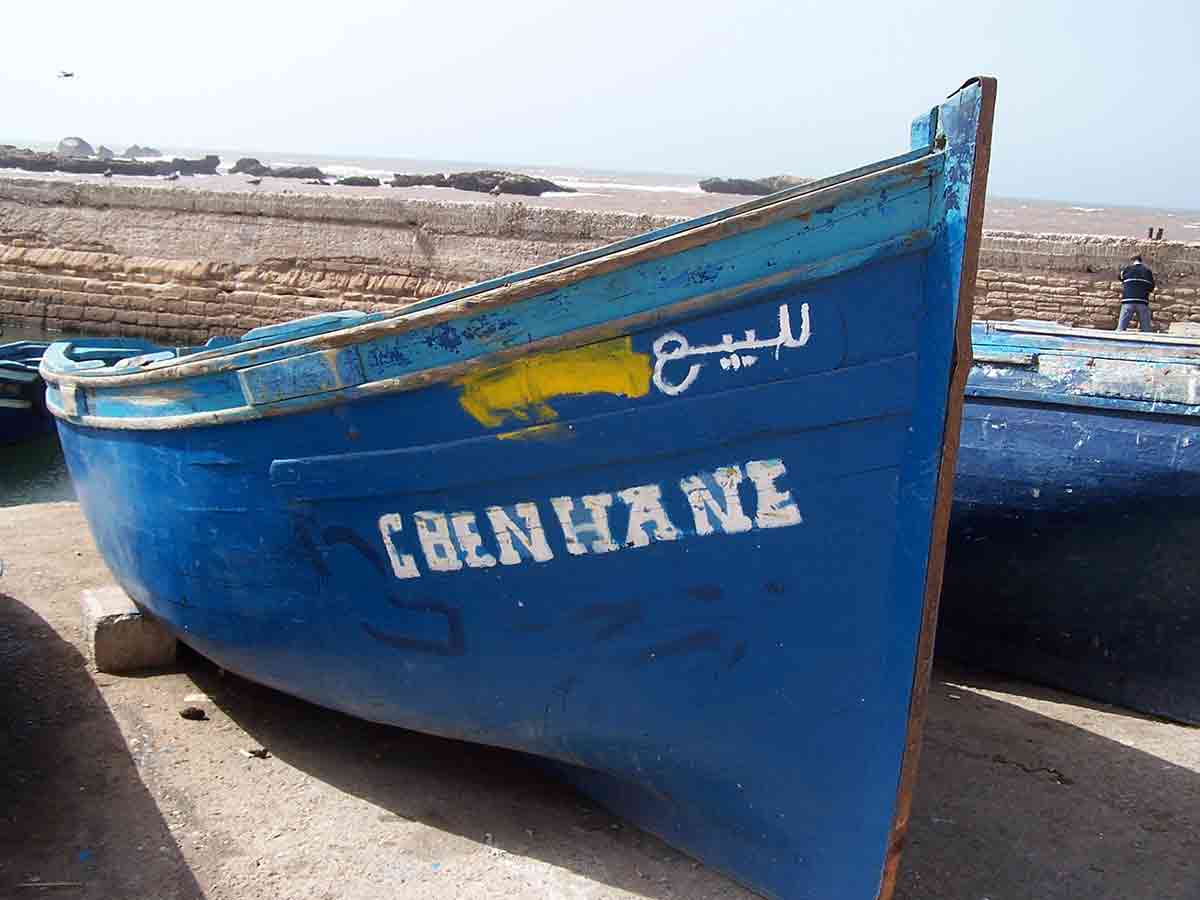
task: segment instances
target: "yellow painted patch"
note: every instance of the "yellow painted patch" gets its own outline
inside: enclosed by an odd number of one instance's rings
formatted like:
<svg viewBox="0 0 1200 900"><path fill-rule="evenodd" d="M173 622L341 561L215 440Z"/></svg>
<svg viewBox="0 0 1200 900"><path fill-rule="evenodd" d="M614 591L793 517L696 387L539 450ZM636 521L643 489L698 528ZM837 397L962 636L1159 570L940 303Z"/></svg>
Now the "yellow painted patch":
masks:
<svg viewBox="0 0 1200 900"><path fill-rule="evenodd" d="M460 404L471 416L487 427L498 427L508 420L538 424L554 420L558 414L548 401L564 396L603 393L633 398L644 396L649 392L651 367L648 354L634 353L630 336L573 349L539 354L462 377L456 382L462 389Z"/></svg>
<svg viewBox="0 0 1200 900"><path fill-rule="evenodd" d="M496 433L495 438L502 440L526 440L549 439L565 437L569 434L569 428L561 423L551 423L547 424L535 425L511 431Z"/></svg>

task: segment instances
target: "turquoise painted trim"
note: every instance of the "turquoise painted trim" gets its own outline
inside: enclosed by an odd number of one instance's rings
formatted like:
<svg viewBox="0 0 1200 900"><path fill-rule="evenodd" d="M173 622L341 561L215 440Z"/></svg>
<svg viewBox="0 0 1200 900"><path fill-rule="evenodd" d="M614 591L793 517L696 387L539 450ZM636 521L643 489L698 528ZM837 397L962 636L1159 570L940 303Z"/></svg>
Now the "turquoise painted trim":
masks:
<svg viewBox="0 0 1200 900"><path fill-rule="evenodd" d="M1187 365L1200 365L1200 345L1154 345L1142 344L1124 345L1083 336L1077 337L1024 336L1019 333L1012 334L986 333L977 325L973 332L973 343L977 352L992 352L1043 353L1066 357L1117 360L1139 360L1152 359L1157 362L1170 362Z"/></svg>
<svg viewBox="0 0 1200 900"><path fill-rule="evenodd" d="M350 347L333 350L318 351L276 362L262 364L240 370L239 375L246 400L255 405L259 405L334 391L362 384L367 378L357 347Z"/></svg>
<svg viewBox="0 0 1200 900"><path fill-rule="evenodd" d="M60 376L117 376L152 375L156 369L218 360L231 368L270 361L307 351L290 344L301 337L312 338L347 329L332 322L315 322L309 319L311 331L292 335L282 340L272 337L237 342L211 350L187 354L179 359L145 368L130 368L126 371L92 371L93 366L79 363L63 348L52 345L43 363L44 378L53 383ZM775 198L764 198L758 201L622 242L482 284L389 314L375 314L358 321L351 329L384 323L401 327L432 313L433 309L455 300L523 282L555 270L580 264L712 224L712 215L718 221L781 201ZM865 181L848 197L838 200L844 206L856 197L864 204L857 212L863 212L881 204L879 196L890 197L892 192L913 183L915 177L926 182L941 169L942 155L914 152L881 163L796 189L801 197L825 189L853 187L848 183L863 179L865 175L880 171L869 182ZM830 207L802 214L812 231L832 228L837 220L829 214L839 205L832 202ZM922 162L919 176L915 176L912 164ZM364 332L363 340L374 336ZM556 293L548 289L544 297Z"/></svg>
<svg viewBox="0 0 1200 900"><path fill-rule="evenodd" d="M910 128L910 146L913 148L912 152L930 151L933 147L937 130L938 108L934 107L929 112L915 118L912 122Z"/></svg>

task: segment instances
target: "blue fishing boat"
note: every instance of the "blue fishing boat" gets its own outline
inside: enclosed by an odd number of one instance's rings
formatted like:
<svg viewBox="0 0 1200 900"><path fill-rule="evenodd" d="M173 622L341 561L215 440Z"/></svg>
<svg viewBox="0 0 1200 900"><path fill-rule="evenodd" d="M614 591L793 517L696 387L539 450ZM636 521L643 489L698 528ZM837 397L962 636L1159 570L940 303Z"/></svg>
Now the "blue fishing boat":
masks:
<svg viewBox="0 0 1200 900"><path fill-rule="evenodd" d="M1200 342L1188 337L1073 329L1041 323L986 323L973 327L975 363L967 385L938 648L943 654L1111 703L1200 725Z"/></svg>
<svg viewBox="0 0 1200 900"><path fill-rule="evenodd" d="M53 420L47 411L44 397L45 391L38 369L48 342L18 341L0 345L0 445L16 443L53 431Z"/></svg>
<svg viewBox="0 0 1200 900"><path fill-rule="evenodd" d="M890 895L908 816L931 652L983 206L995 82L977 78L912 124L910 151L870 166L385 314L338 313L252 330L236 341L185 351L148 347L111 366L76 360L87 342L54 344L41 365L71 474L98 546L117 580L141 606L222 667L305 699L374 721L537 754L608 807L769 897L867 898Z"/></svg>
<svg viewBox="0 0 1200 900"><path fill-rule="evenodd" d="M40 341L18 341L0 345L0 445L14 444L54 433L54 419L47 408L45 400L46 391L39 369L44 353L52 344ZM88 341L86 346L78 346L74 352L76 363L87 362L92 365L105 365L116 362L147 346L145 342L120 339L107 339L103 341Z"/></svg>

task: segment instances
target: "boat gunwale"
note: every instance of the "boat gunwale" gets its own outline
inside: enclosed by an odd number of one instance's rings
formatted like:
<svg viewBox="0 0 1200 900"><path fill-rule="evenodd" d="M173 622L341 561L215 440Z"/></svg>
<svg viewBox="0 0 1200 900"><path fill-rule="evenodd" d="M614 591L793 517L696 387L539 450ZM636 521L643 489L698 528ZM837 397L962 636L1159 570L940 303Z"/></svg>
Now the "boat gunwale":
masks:
<svg viewBox="0 0 1200 900"><path fill-rule="evenodd" d="M852 263L849 268L924 250L933 242L929 229L918 229L877 244L715 291L683 299L667 307L653 309L513 347L489 352L476 357L394 377L258 405L251 403L225 409L158 416L118 416L72 415L53 402L52 395L47 394L47 407L56 417L77 425L115 430L166 430L223 425L287 415L394 392L411 390L458 378L475 371L501 365L534 352L554 352L617 337L714 306L730 303L745 295L793 283L808 281L807 273L816 272L813 282L842 274L836 264L842 260ZM832 266L836 271L822 271Z"/></svg>
<svg viewBox="0 0 1200 900"><path fill-rule="evenodd" d="M1036 324L1024 321L984 320L975 324L985 327L987 333L1022 334L1040 335L1070 339L1105 341L1112 340L1124 343L1144 343L1153 345L1176 346L1190 346L1200 350L1200 336L1149 332L1111 331L1103 329L1068 326L1055 323Z"/></svg>
<svg viewBox="0 0 1200 900"><path fill-rule="evenodd" d="M1163 400L1126 398L1056 392L1040 392L1016 388L1007 388L990 386L980 387L967 383L966 396L969 400L1017 406L1077 409L1083 412L1154 418L1167 417L1194 422L1200 415L1200 404L1189 404Z"/></svg>
<svg viewBox="0 0 1200 900"><path fill-rule="evenodd" d="M792 218L801 218L819 210L871 192L879 179L932 177L944 159L944 150L931 150L915 159L834 183L826 187L759 206L717 220L549 272L502 285L437 306L400 310L392 317L295 338L286 338L244 348L231 344L213 355L199 354L159 363L151 367L117 372L108 367L68 371L53 368L57 351L52 345L41 365L41 376L50 384L108 387L150 384L237 370L260 362L254 357L265 350L291 349L292 355L334 349L443 324L473 312L497 310L614 271L708 244ZM690 302L691 298L656 311L665 315Z"/></svg>
<svg viewBox="0 0 1200 900"><path fill-rule="evenodd" d="M1087 359L1120 362L1142 362L1148 365L1167 365L1200 366L1200 346L1195 356L1149 356L1132 352L1122 352L1122 348L1055 347L1043 345L1016 345L975 341L974 350L983 352L997 351L1037 358L1044 356L1077 359ZM1034 361L1023 363L1013 360L985 359L977 351L974 355L978 363L1010 366L1029 365Z"/></svg>

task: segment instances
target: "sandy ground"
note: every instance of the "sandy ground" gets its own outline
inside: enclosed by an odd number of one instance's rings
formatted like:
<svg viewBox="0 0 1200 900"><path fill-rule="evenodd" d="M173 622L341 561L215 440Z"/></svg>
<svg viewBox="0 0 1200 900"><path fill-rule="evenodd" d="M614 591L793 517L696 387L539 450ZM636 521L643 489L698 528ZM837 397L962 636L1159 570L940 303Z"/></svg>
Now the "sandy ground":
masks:
<svg viewBox="0 0 1200 900"><path fill-rule="evenodd" d="M519 898L733 900L753 895L599 809L516 755L352 720L221 673L205 660L187 653L172 670L130 678L96 674L80 654L78 594L110 581L75 503L46 503L0 509L0 828L0 897L188 900L203 898ZM898 895L903 900L999 900L1071 898L1200 898L1200 731L1151 720L1026 685L942 667L936 673L910 841ZM177 711L188 702L208 710L207 721L185 721Z"/></svg>
<svg viewBox="0 0 1200 900"><path fill-rule="evenodd" d="M245 192L282 192L321 196L387 197L476 203L521 202L531 206L571 209L584 209L693 217L725 208L753 198L697 192L614 189L600 186L575 194L551 194L536 198L508 196L493 198L484 194L437 188L356 187L307 185L298 179L264 178L260 185L251 185L245 175L194 176L168 182L160 178L126 177L106 179L99 175L28 173L15 170L0 170L0 178L40 178L57 181L145 186L166 190L199 190ZM1087 207L1069 202L1008 198L988 195L984 226L989 229L1047 233L1089 234L1146 237L1148 228L1163 228L1165 240L1200 241L1200 211L1093 204Z"/></svg>

